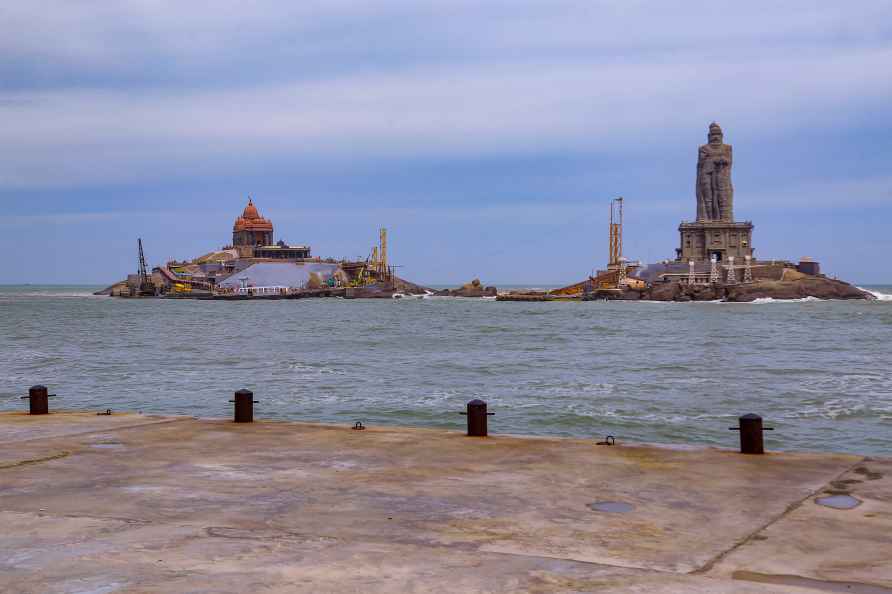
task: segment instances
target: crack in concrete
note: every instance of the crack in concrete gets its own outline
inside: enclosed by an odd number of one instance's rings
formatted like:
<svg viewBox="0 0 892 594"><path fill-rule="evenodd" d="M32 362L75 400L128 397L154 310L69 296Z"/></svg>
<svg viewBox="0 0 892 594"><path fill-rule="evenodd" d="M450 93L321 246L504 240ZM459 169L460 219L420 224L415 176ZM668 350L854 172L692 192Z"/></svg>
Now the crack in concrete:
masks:
<svg viewBox="0 0 892 594"><path fill-rule="evenodd" d="M716 564L735 551L754 540L755 537L774 524L788 516L791 513L802 506L805 502L821 493L833 482L839 480L848 473L853 471L859 465L864 463L865 459L862 458L847 468L830 480L821 485L818 489L812 491L802 498L790 504L779 514L772 518L742 539L733 544L731 547L721 552L708 561L703 566L693 571L687 573L690 575L702 575L713 569Z"/></svg>
<svg viewBox="0 0 892 594"><path fill-rule="evenodd" d="M51 455L38 458L28 459L5 463L0 463L0 470L19 467L64 458L70 455L71 451L64 451Z"/></svg>

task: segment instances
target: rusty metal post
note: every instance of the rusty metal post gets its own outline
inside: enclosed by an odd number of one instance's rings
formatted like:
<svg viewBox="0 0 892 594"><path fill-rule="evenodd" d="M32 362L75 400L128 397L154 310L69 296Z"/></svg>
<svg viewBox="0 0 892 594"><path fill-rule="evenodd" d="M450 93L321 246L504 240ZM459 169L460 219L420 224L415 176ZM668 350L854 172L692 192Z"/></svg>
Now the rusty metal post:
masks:
<svg viewBox="0 0 892 594"><path fill-rule="evenodd" d="M259 402L253 400L253 393L247 389L242 389L235 392L234 397L230 402L234 402L234 422L239 423L249 423L253 422L253 404Z"/></svg>
<svg viewBox="0 0 892 594"><path fill-rule="evenodd" d="M34 385L29 390L29 395L21 398L25 399L29 399L29 411L31 415L48 414L48 400L49 396L47 387L42 385Z"/></svg>
<svg viewBox="0 0 892 594"><path fill-rule="evenodd" d="M739 417L739 427L733 427L728 429L740 431L740 452L744 454L764 454L763 431L774 429L763 427L763 420L761 416L751 413Z"/></svg>
<svg viewBox="0 0 892 594"><path fill-rule="evenodd" d="M467 411L461 414L467 415L467 435L472 436L485 437L488 435L487 418L495 413L487 413L487 402L477 399L467 402Z"/></svg>

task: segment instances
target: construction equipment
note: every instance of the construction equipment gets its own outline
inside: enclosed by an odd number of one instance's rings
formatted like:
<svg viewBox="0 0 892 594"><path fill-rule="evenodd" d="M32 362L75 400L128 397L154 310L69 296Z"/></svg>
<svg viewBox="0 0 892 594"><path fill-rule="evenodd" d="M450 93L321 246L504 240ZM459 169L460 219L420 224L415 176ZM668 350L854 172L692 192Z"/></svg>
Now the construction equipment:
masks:
<svg viewBox="0 0 892 594"><path fill-rule="evenodd" d="M624 200L621 196L612 200L610 204L609 245L609 250L608 269L617 269L621 268L621 262L623 258L623 204Z"/></svg>
<svg viewBox="0 0 892 594"><path fill-rule="evenodd" d="M155 295L155 286L147 271L147 267L142 244L141 238L138 238L138 267L139 285L138 289L139 295Z"/></svg>
<svg viewBox="0 0 892 594"><path fill-rule="evenodd" d="M387 229L382 227L379 231L379 241L380 245L379 252L379 279L384 280L388 280L389 275L388 273L387 250Z"/></svg>
<svg viewBox="0 0 892 594"><path fill-rule="evenodd" d="M609 249L608 264L606 270L593 271L587 280L557 289L549 291L549 296L568 297L592 294L607 297L621 295L624 289L644 290L646 283L633 275L642 265L637 261L630 261L623 256L624 198L619 197L611 200L610 206L609 229Z"/></svg>

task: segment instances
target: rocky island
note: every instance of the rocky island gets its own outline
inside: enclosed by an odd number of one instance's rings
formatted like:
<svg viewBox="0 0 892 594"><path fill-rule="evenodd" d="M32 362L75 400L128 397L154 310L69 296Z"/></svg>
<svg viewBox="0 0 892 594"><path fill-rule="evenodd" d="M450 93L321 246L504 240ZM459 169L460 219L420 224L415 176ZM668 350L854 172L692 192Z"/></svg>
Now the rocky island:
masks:
<svg viewBox="0 0 892 594"><path fill-rule="evenodd" d="M339 260L311 256L310 245L294 245L275 239L272 221L260 215L251 198L241 215L234 222L231 242L220 249L185 262L170 261L149 271L139 241L139 272L97 293L129 297L161 297L235 300L246 299L292 299L309 297L386 298L414 295L434 295L448 297L494 297L503 301L592 300L608 299L674 301L712 301L747 302L759 299L875 299L873 295L843 281L823 275L819 263L803 257L797 264L787 259L756 258L753 242L754 223L734 219L733 147L725 143L723 129L714 121L708 128L707 143L699 147L695 178L696 220L680 222L676 257L647 265L626 259L622 254L623 197L611 201L610 252L607 268L578 283L550 291L498 294L496 287L483 285L478 278L456 289L433 290L397 277L388 260L387 230L379 229L379 242L365 259Z"/></svg>
<svg viewBox="0 0 892 594"><path fill-rule="evenodd" d="M759 299L875 299L874 295L850 284L822 274L819 263L804 257L797 263L783 259L756 258L753 242L754 224L750 221L736 221L734 214L734 189L731 178L733 154L731 145L725 144L722 128L714 121L709 127L706 144L699 147L695 181L696 219L679 224L679 244L674 258L651 264L630 261L622 256L622 197L612 202L610 229L610 255L607 268L581 282L547 292L525 292L500 295L502 301L596 300L605 299L675 301L709 301L750 302Z"/></svg>

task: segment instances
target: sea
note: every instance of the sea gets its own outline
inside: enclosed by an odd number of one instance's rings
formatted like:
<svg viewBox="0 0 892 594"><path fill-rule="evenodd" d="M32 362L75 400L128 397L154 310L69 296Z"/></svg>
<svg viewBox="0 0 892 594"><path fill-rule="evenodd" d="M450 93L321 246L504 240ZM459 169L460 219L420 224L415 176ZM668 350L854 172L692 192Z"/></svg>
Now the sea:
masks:
<svg viewBox="0 0 892 594"><path fill-rule="evenodd" d="M767 449L892 454L892 286L869 286L877 301L760 300L754 303L562 302L536 303L438 297L362 300L323 299L227 302L93 297L95 286L0 286L0 410L25 410L28 386L45 383L56 396L50 407L86 411L121 411L217 418L231 417L231 395L242 387L255 392L255 418L383 426L415 426L462 430L466 421L461 414L470 399L488 402L490 434L569 436L600 441L610 434L617 442L734 448L738 438L730 429L744 413L757 413L765 419Z"/></svg>

